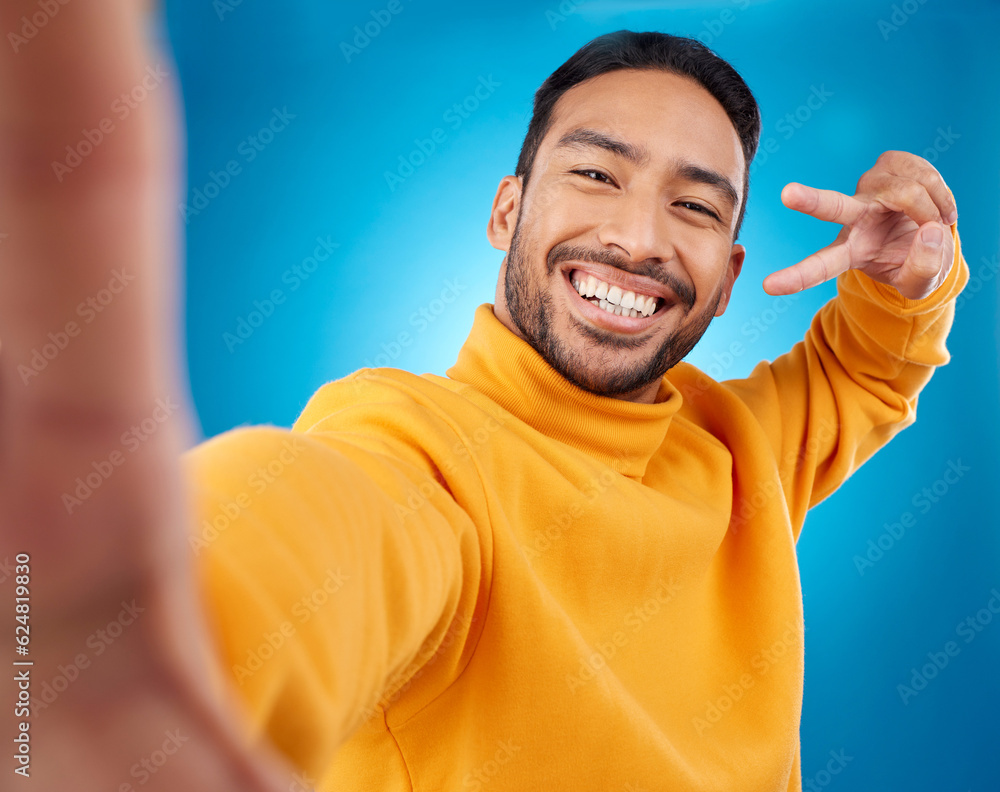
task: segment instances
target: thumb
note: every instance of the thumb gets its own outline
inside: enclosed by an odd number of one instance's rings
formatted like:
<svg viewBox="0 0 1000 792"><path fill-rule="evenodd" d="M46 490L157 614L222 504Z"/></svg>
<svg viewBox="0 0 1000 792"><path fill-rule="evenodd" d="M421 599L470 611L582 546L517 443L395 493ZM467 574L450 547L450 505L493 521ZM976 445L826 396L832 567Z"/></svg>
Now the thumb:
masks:
<svg viewBox="0 0 1000 792"><path fill-rule="evenodd" d="M952 240L949 230L937 221L931 221L921 226L914 238L909 251L893 285L907 299L922 299L930 295L947 276L946 265L949 260L948 249Z"/></svg>

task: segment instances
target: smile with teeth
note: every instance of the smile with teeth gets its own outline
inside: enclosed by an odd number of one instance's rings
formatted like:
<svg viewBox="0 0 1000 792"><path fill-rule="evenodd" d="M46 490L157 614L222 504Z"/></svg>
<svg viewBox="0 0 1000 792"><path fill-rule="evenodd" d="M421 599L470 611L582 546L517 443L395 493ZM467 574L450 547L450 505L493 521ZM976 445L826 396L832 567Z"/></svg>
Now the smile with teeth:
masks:
<svg viewBox="0 0 1000 792"><path fill-rule="evenodd" d="M613 314L634 318L647 317L653 314L662 302L656 297L637 293L633 291L623 291L620 287L611 285L579 270L574 270L571 274L571 282L579 294L593 304Z"/></svg>

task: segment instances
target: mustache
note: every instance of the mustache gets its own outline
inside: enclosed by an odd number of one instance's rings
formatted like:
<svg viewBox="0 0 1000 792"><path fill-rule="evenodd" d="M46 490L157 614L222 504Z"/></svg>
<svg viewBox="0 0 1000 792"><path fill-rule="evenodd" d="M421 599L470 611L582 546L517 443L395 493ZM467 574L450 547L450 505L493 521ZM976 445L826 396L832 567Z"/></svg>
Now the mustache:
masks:
<svg viewBox="0 0 1000 792"><path fill-rule="evenodd" d="M696 290L659 265L645 264L632 265L623 257L609 250L593 249L567 244L557 244L550 252L547 259L547 268L550 275L555 271L559 263L570 260L605 264L629 273L649 278L669 288L689 310L696 302Z"/></svg>

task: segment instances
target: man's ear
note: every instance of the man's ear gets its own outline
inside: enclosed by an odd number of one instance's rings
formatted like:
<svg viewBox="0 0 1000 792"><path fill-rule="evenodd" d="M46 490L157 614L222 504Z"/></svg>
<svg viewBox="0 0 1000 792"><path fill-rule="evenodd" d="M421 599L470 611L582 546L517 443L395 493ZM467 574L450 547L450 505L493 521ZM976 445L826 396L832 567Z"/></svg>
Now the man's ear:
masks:
<svg viewBox="0 0 1000 792"><path fill-rule="evenodd" d="M522 177L508 175L503 178L500 183L494 199L487 229L487 236L490 243L495 249L507 252L515 229L522 193Z"/></svg>
<svg viewBox="0 0 1000 792"><path fill-rule="evenodd" d="M716 317L721 316L725 311L728 306L733 286L741 271L745 256L745 250L744 246L734 243L731 253L719 303L715 313Z"/></svg>

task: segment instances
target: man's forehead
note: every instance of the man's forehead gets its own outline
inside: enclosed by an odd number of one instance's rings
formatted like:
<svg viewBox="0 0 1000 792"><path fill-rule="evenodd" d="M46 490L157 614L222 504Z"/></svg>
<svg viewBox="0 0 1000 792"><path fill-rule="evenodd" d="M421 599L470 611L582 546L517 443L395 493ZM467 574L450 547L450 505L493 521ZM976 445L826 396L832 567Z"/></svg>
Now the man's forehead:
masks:
<svg viewBox="0 0 1000 792"><path fill-rule="evenodd" d="M630 70L605 73L576 85L561 96L553 109L552 122L542 143L549 157L565 146L564 138L580 130L594 130L631 148L640 157L631 159L637 164L648 164L651 159L676 160L680 144L685 158L703 162L714 169L723 169L742 179L743 155L738 135L723 107L707 90L690 78L659 70Z"/></svg>

